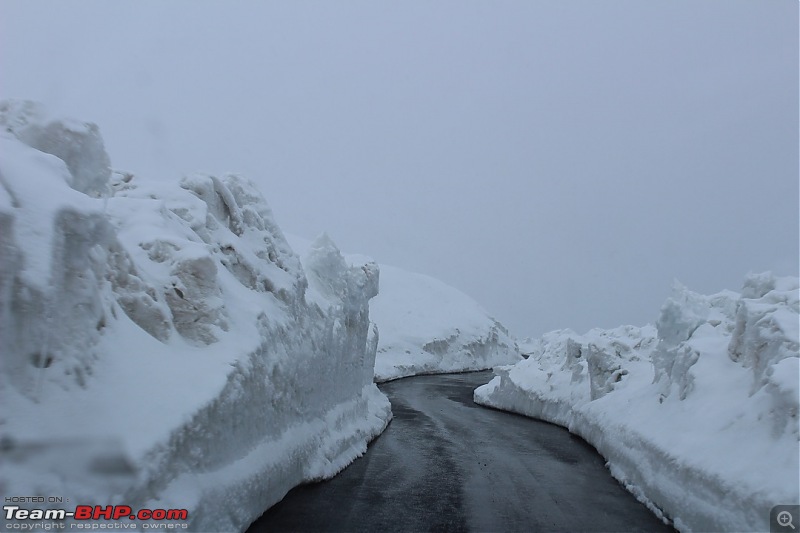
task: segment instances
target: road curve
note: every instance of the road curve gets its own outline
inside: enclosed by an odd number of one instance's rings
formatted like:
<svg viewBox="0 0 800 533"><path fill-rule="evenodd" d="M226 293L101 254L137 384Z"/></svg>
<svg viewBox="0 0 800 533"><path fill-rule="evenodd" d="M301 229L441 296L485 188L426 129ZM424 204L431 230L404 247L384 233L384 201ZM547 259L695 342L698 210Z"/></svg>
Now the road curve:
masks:
<svg viewBox="0 0 800 533"><path fill-rule="evenodd" d="M394 419L384 433L370 445L367 453L330 481L297 487L252 525L247 533L301 532L466 531L488 532L583 531L672 531L611 478L600 455L581 439L552 424L477 406L472 400L473 389L491 379L491 372L406 378L380 386L391 400Z"/></svg>

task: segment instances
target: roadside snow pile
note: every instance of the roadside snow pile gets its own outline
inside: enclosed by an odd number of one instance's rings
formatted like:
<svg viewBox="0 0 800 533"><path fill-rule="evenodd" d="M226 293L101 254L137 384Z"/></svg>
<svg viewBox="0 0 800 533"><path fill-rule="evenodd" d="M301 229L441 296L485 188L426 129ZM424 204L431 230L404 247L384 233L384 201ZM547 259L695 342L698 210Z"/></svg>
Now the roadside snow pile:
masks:
<svg viewBox="0 0 800 533"><path fill-rule="evenodd" d="M800 370L798 366L798 278L776 278L767 273L747 277L741 295L728 291L710 296L699 295L678 284L662 309L656 328L626 326L609 331L593 330L582 336L567 330L548 333L535 344L530 359L496 371L498 376L474 392L476 402L557 423L588 440L607 460L612 474L640 499L683 531L768 531L771 506L796 503L800 498L798 415Z"/></svg>
<svg viewBox="0 0 800 533"><path fill-rule="evenodd" d="M385 381L413 375L479 370L515 363L521 359L517 345L504 326L492 318L470 297L434 278L381 264L381 283L379 295L371 301L371 317L378 325L380 333L375 366L375 381Z"/></svg>
<svg viewBox="0 0 800 533"><path fill-rule="evenodd" d="M375 382L382 382L415 375L481 370L514 363L521 359L517 345L504 326L492 318L470 297L432 277L381 264L379 295L370 301L370 317L376 324L377 352L375 364ZM289 241L306 265L312 246L323 246L329 239L324 233L313 245L302 237L288 235ZM346 254L345 258L352 269L371 263L371 258L356 254Z"/></svg>
<svg viewBox="0 0 800 533"><path fill-rule="evenodd" d="M188 509L190 530L231 531L242 529L299 482L332 476L365 451L367 442L383 431L391 415L389 402L372 382L376 344L367 303L378 291L378 268L373 262L351 269L331 242L314 251L304 270L256 188L238 176L193 176L172 184L112 172L96 125L50 118L31 102L0 102L0 406L0 492L7 496L60 496L75 505L123 504L135 508Z"/></svg>

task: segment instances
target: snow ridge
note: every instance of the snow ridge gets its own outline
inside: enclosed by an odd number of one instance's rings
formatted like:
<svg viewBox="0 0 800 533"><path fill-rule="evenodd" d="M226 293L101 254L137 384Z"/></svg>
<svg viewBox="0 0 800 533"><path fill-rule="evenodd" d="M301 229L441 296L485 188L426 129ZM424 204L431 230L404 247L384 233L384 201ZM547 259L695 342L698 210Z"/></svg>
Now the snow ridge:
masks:
<svg viewBox="0 0 800 533"><path fill-rule="evenodd" d="M334 475L366 450L366 444L386 427L391 415L389 402L372 382L377 337L369 318L369 301L378 291L378 267L373 262L351 269L331 241L321 244L304 267L277 225L267 204L250 181L238 176L188 176L176 184L110 171L97 126L51 117L34 103L13 101L0 103L0 316L0 439L0 487L5 494L59 496L94 505L123 504L138 507L189 509L190 528L199 531L240 531L300 482Z"/></svg>
<svg viewBox="0 0 800 533"><path fill-rule="evenodd" d="M656 327L625 326L611 330L593 330L582 336L568 330L551 332L529 345L530 359L497 370L495 379L475 391L475 402L558 423L587 440L607 459L610 472L643 502L682 531L768 531L770 507L800 499L798 444L799 363L798 346L798 278L777 278L767 273L747 276L741 295L728 291L709 296L697 294L676 283L672 295L663 306Z"/></svg>

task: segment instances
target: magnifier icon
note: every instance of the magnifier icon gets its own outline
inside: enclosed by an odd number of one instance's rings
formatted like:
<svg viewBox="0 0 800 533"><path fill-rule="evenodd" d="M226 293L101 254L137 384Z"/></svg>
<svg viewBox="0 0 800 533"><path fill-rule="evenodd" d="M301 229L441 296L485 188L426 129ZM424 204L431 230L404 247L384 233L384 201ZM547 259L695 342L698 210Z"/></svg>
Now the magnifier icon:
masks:
<svg viewBox="0 0 800 533"><path fill-rule="evenodd" d="M777 521L780 526L785 527L790 527L793 531L795 528L793 525L793 518L792 514L788 511L783 511L777 514Z"/></svg>

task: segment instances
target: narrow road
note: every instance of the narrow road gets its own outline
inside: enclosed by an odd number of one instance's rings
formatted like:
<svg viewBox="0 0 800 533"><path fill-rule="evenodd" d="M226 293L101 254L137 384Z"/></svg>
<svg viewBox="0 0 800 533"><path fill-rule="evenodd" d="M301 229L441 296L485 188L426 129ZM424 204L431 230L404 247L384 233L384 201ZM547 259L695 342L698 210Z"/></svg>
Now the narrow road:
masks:
<svg viewBox="0 0 800 533"><path fill-rule="evenodd" d="M470 531L482 532L591 531L671 531L612 478L599 454L583 441L557 426L516 415L480 407L472 402L473 389L491 379L491 372L407 378L380 386L391 400L394 418L385 432L369 446L367 453L331 480L295 488L251 526L247 533L299 532Z"/></svg>

